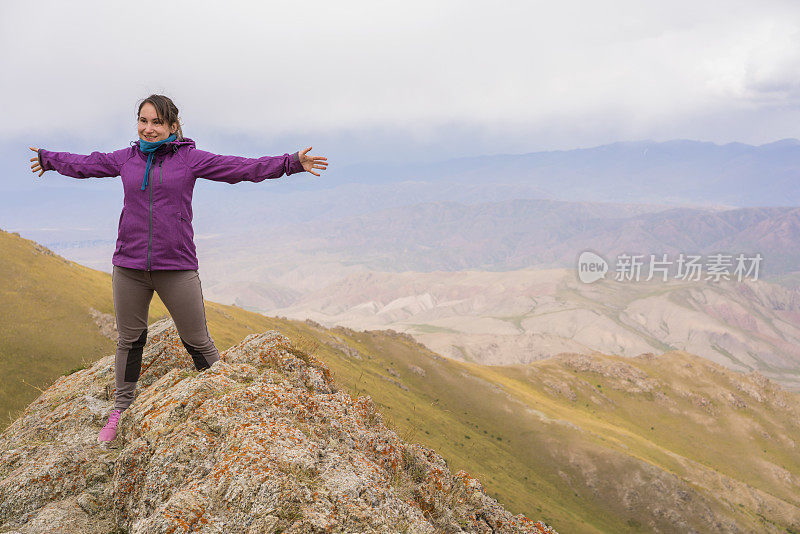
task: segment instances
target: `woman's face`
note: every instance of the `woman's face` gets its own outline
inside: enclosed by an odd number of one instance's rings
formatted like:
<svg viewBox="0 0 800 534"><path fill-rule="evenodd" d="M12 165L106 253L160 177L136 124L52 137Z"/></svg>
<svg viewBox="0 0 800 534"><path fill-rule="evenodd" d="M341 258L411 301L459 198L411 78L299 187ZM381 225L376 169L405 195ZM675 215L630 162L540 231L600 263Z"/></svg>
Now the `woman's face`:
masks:
<svg viewBox="0 0 800 534"><path fill-rule="evenodd" d="M152 142L156 142L166 139L171 133L175 133L177 129L177 124L168 125L159 118L155 108L150 102L146 102L142 107L139 114L138 125L138 134L140 139Z"/></svg>

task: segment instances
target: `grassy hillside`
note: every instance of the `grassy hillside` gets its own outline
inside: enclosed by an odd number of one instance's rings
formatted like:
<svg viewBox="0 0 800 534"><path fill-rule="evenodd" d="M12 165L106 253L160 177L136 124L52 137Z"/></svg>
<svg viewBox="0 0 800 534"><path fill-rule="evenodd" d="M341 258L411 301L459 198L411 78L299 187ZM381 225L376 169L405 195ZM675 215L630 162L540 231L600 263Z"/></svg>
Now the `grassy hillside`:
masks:
<svg viewBox="0 0 800 534"><path fill-rule="evenodd" d="M92 309L108 315L113 324L113 299L111 275L85 267L54 254L45 247L12 233L0 230L0 298L4 304L0 310L0 430L8 425L13 415L29 404L39 393L61 375L115 351L116 341L102 334L92 315ZM210 332L220 352L233 345L249 334L279 327L279 322L238 308L207 302L206 307ZM155 292L149 311L149 324L167 316L167 310Z"/></svg>
<svg viewBox="0 0 800 534"><path fill-rule="evenodd" d="M221 352L249 334L274 329L291 338L299 349L313 353L328 364L337 383L352 395L370 395L402 438L431 447L447 459L450 469L464 469L481 480L488 492L511 511L546 521L560 532L730 531L771 532L800 532L800 419L798 395L787 393L759 375L741 375L682 351L635 357L563 355L528 365L484 366L441 358L404 334L384 330L359 332L344 328L326 329L313 322L266 317L235 307L206 302L209 329ZM5 274L0 290L7 304L0 317L0 369L3 413L13 415L39 393L32 386L44 387L83 362L114 352L114 342L100 334L88 308L113 314L110 276L48 254L34 243L0 231L0 266ZM151 323L166 313L156 296L150 311Z"/></svg>
<svg viewBox="0 0 800 534"><path fill-rule="evenodd" d="M337 381L352 392L371 395L401 435L438 450L454 469L464 469L480 478L491 493L511 511L540 518L561 532L729 531L734 523L743 532L800 532L800 421L799 395L785 391L756 372L746 376L682 351L627 358L599 354L592 356L565 354L528 365L485 366L443 359L406 336L388 331L358 332L342 328L327 330L320 327L312 335L325 344L314 351L334 368ZM306 323L297 323L289 336L305 337Z"/></svg>
<svg viewBox="0 0 800 534"><path fill-rule="evenodd" d="M39 394L36 388L43 388L51 383L55 377L88 361L94 360L115 350L115 342L102 334L91 315L92 308L106 314L113 314L113 305L110 275L67 261L32 241L21 238L15 234L0 231L0 295L3 305L0 310L0 424L4 428L9 422L9 414L25 406ZM155 298L150 315L163 315L165 310Z"/></svg>

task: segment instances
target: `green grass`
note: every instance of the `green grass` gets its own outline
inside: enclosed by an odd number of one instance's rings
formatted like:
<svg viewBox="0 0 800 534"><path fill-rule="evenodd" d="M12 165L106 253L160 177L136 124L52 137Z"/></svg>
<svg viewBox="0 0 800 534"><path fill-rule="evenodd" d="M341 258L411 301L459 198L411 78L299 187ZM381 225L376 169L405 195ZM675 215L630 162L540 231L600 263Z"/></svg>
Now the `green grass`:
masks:
<svg viewBox="0 0 800 534"><path fill-rule="evenodd" d="M420 324L415 323L407 325L413 327L414 327L415 331L422 333L459 333L459 331L450 328L439 326L427 324Z"/></svg>
<svg viewBox="0 0 800 534"><path fill-rule="evenodd" d="M68 376L75 373L76 372L89 368L89 366L85 364L84 364L67 371L64 375L64 376Z"/></svg>

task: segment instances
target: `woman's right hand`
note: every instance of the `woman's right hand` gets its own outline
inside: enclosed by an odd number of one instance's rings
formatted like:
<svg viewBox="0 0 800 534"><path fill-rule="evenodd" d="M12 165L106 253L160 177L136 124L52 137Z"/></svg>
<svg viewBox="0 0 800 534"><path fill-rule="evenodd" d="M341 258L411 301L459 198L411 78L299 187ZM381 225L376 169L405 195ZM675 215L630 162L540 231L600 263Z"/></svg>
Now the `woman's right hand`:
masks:
<svg viewBox="0 0 800 534"><path fill-rule="evenodd" d="M31 158L30 162L34 162L31 166L32 172L35 173L41 171L38 176L41 177L45 171L42 167L38 157L38 148L34 147L28 147L32 150L37 153L37 157Z"/></svg>

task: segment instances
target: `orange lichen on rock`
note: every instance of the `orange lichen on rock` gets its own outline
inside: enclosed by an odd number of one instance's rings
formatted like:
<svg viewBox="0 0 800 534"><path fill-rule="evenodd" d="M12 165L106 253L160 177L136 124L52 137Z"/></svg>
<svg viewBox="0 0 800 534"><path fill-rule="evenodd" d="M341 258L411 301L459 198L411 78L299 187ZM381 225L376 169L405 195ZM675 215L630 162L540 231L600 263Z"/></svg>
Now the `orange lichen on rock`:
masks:
<svg viewBox="0 0 800 534"><path fill-rule="evenodd" d="M355 399L335 387L329 368L320 359L295 349L289 339L274 330L249 336L223 353L223 359L201 372L196 372L170 319L151 325L143 357L143 371L134 403L121 415L118 439L109 447L94 440L113 404L113 354L97 362L91 367L55 381L1 436L0 529L21 529L26 523L46 517L87 525L85 532L100 525L105 533L119 527L135 532L398 532L554 532L549 527L521 516L513 516L486 494L478 481L462 471L451 475L443 458L424 446L404 443L387 427L368 396Z"/></svg>

